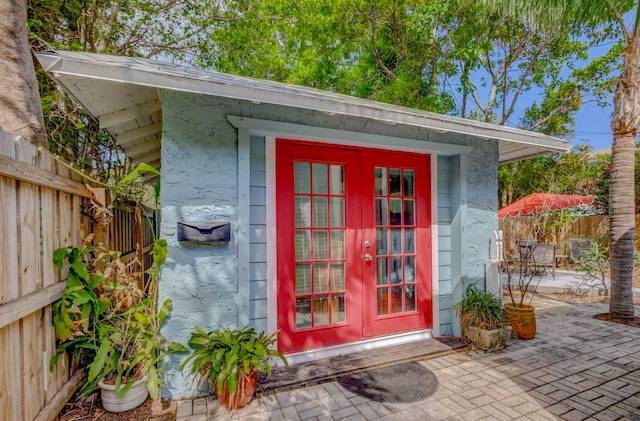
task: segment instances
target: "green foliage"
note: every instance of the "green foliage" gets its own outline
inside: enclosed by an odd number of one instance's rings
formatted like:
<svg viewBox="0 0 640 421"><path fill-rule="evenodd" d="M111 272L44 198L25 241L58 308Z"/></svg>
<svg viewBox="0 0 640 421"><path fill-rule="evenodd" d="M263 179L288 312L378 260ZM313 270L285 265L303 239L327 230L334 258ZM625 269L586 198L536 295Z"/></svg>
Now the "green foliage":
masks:
<svg viewBox="0 0 640 421"><path fill-rule="evenodd" d="M134 168L126 173L122 173L121 177L113 177L107 180L103 183L98 183L103 185L109 189L110 197L112 202L121 201L126 202L134 201L140 208L145 200L145 195L150 192L150 189L146 188L145 184L141 182L141 177L144 173L160 176L160 172L149 164L141 162ZM156 203L153 203L153 207L156 207L159 194L159 180L153 191Z"/></svg>
<svg viewBox="0 0 640 421"><path fill-rule="evenodd" d="M68 274L67 287L61 300L53 303L53 321L57 337L62 343L52 361L52 366L56 362L60 354L64 352L69 348L77 353L85 349L94 349L95 345L93 339L96 335L95 326L90 322L100 317L110 306L110 300L99 297L96 291L104 281L104 277L96 274L90 276L84 258L93 251L89 248L81 250L74 247L55 249L53 256L54 266L61 271L65 262L68 262Z"/></svg>
<svg viewBox="0 0 640 421"><path fill-rule="evenodd" d="M120 259L119 253L107 251L100 247L88 247L81 250L74 247L55 249L53 256L55 266L61 270L66 266L69 271L67 285L62 299L53 304L53 321L56 329L57 351L50 364L52 369L62 353L69 352L86 372L79 391L87 396L95 390L100 380L112 381L122 396L136 380L146 375L150 396L155 400L162 385L156 365L169 354L189 351L183 345L173 342L168 343L159 331L171 310L172 302L167 298L157 310L156 288L140 289L141 277L139 273L132 273ZM162 253L163 243L157 242L154 246L154 255L162 260L166 255L166 242ZM157 284L157 265L153 266L150 279L151 284Z"/></svg>
<svg viewBox="0 0 640 421"><path fill-rule="evenodd" d="M198 326L192 334L188 344L193 350L191 354L180 366L181 371L189 364L190 374L198 378L198 389L205 381L216 386L217 394L221 393L223 385L226 381L230 394L236 393L238 378L250 374L255 369L269 376L271 372L270 360L273 356L279 358L287 365L285 357L278 351L272 348L276 340L277 331L267 335L264 331L257 334L253 328L215 330L208 333Z"/></svg>
<svg viewBox="0 0 640 421"><path fill-rule="evenodd" d="M504 307L501 299L491 293L479 290L476 285L472 284L467 287L464 296L462 300L454 305L453 309L460 319L461 326L473 326L488 330L498 329L504 326L507 322Z"/></svg>
<svg viewBox="0 0 640 421"><path fill-rule="evenodd" d="M608 253L608 248L596 242L591 249L582 251L580 254L580 269L586 272L582 278L586 281L591 281L595 280L599 281L605 290L605 295L609 296L609 290L605 281L610 269L610 259Z"/></svg>
<svg viewBox="0 0 640 421"><path fill-rule="evenodd" d="M390 2L382 0L367 1L267 0L252 2L238 0L227 3L229 10L242 10L241 18L216 22L196 58L199 66L225 72L311 86L389 103L505 124L515 110L522 93L540 89L540 106L529 114L530 124L539 124L553 114L553 121L546 122L570 131L573 114L592 85L577 82L575 77L564 78L562 70L578 59L585 57L586 43L559 32L532 31L520 21L488 13L484 7L475 2L405 0ZM565 79L574 82L559 89ZM546 96L553 96L553 100L545 101Z"/></svg>
<svg viewBox="0 0 640 421"><path fill-rule="evenodd" d="M516 109L524 109L520 126L554 135L569 135L572 131L575 112L586 101L595 100L600 103L613 86L609 74L617 68L615 50L581 67L575 64L586 61L587 38L600 43L602 32L583 29L580 38L572 37L564 30L535 30L521 20L490 12L479 2L401 0L392 2L381 0L245 0L172 2L141 0L123 3L110 0L89 3L78 1L49 0L29 3L29 28L34 46L149 57L158 55L223 72L310 86L399 105L505 124L513 117ZM42 75L40 84L52 149L83 167L93 166L97 173L112 174L104 169L126 164L121 154L104 131ZM526 108L520 105L526 92L529 103Z"/></svg>

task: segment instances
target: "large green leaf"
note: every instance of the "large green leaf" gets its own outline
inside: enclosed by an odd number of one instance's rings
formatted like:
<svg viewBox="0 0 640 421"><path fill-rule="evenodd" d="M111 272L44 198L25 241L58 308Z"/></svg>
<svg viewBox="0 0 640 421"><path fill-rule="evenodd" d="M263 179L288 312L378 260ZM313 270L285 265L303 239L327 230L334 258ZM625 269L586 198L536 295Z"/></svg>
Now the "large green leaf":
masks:
<svg viewBox="0 0 640 421"><path fill-rule="evenodd" d="M88 379L90 382L97 379L101 372L105 364L105 361L112 344L110 340L104 338L96 354L95 358L91 364L89 370Z"/></svg>
<svg viewBox="0 0 640 421"><path fill-rule="evenodd" d="M167 242L166 239L157 239L154 243L152 253L154 264L158 266L162 266L166 261L168 254Z"/></svg>
<svg viewBox="0 0 640 421"><path fill-rule="evenodd" d="M70 264L71 267L79 277L85 280L89 280L89 274L86 266L83 262L79 261L75 261Z"/></svg>
<svg viewBox="0 0 640 421"><path fill-rule="evenodd" d="M66 258L68 254L68 252L66 248L57 248L53 253L53 261L55 266L58 270L62 270Z"/></svg>
<svg viewBox="0 0 640 421"><path fill-rule="evenodd" d="M160 172L149 164L143 162L138 164L133 170L119 181L117 185L124 185L130 182L136 180L140 176L142 172L147 172L151 173L155 175L160 175Z"/></svg>
<svg viewBox="0 0 640 421"><path fill-rule="evenodd" d="M182 353L190 351L187 347L180 343L176 342L169 342L167 348L168 352L171 353Z"/></svg>
<svg viewBox="0 0 640 421"><path fill-rule="evenodd" d="M147 376L147 385L149 392L150 397L154 400L158 398L159 394L159 386L160 380L156 369L153 365L148 369Z"/></svg>
<svg viewBox="0 0 640 421"><path fill-rule="evenodd" d="M54 315L53 320L57 338L62 341L65 341L71 336L72 332L67 323L58 315Z"/></svg>
<svg viewBox="0 0 640 421"><path fill-rule="evenodd" d="M166 319L170 313L172 309L172 300L170 299L166 299L163 303L161 308L159 312L158 313L158 326L163 326Z"/></svg>
<svg viewBox="0 0 640 421"><path fill-rule="evenodd" d="M91 301L94 296L94 295L90 293L86 290L84 289L80 289L75 293L73 298L72 301L74 305L78 305L79 306L88 302Z"/></svg>

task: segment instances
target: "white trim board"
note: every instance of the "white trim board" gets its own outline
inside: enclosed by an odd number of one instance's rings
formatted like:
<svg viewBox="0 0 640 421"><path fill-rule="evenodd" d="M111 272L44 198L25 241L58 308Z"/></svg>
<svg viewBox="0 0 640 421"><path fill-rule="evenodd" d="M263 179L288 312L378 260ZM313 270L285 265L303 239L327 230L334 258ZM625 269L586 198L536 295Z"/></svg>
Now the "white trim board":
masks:
<svg viewBox="0 0 640 421"><path fill-rule="evenodd" d="M420 140L397 137L334 129L306 125L281 122L228 115L227 120L235 127L239 129L248 129L252 135L270 137L287 138L295 140L303 140L323 142L339 145L354 146L411 152L449 156L467 153L472 149L468 146L443 143L429 140Z"/></svg>
<svg viewBox="0 0 640 421"><path fill-rule="evenodd" d="M275 137L265 137L266 202L266 230L267 264L267 327L269 332L277 331L277 233L276 229L277 225L276 200L276 141Z"/></svg>
<svg viewBox="0 0 640 421"><path fill-rule="evenodd" d="M432 236L431 240L432 250L432 269L431 273L432 279L432 290L431 294L432 302L432 328L434 336L440 336L439 297L439 248L438 225L438 196L437 192L438 174L437 156L431 154L430 166L431 172L430 176L431 186L431 230Z"/></svg>
<svg viewBox="0 0 640 421"><path fill-rule="evenodd" d="M237 265L237 292L236 296L238 312L238 326L245 326L249 324L250 318L250 224L250 139L249 130L240 128L238 131L238 148L237 163L238 167L237 182L238 189L237 232L236 250L238 262Z"/></svg>
<svg viewBox="0 0 640 421"><path fill-rule="evenodd" d="M423 330L413 332L405 333L360 341L358 342L333 346L324 348L293 353L285 355L289 364L292 365L325 358L330 358L336 356L377 349L414 342L427 339L433 338L431 330Z"/></svg>

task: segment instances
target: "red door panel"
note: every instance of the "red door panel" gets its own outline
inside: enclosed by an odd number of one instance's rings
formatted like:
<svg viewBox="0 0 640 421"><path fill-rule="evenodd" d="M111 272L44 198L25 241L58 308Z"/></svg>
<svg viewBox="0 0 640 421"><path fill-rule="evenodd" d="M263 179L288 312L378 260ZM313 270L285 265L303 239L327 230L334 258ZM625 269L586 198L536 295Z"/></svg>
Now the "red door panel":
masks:
<svg viewBox="0 0 640 421"><path fill-rule="evenodd" d="M431 240L430 227L429 156L422 155L354 148L278 139L276 145L277 264L279 348L285 353L359 341L367 337L431 327Z"/></svg>
<svg viewBox="0 0 640 421"><path fill-rule="evenodd" d="M357 198L360 187L358 170L359 164L359 154L354 151L321 146L302 146L299 142L279 141L276 146L277 213L278 308L279 348L283 351L294 351L357 341L362 335L361 289L362 283L360 257L356 248L359 232L350 225L360 219L360 204Z"/></svg>
<svg viewBox="0 0 640 421"><path fill-rule="evenodd" d="M363 178L362 193L362 236L366 251L363 272L363 308L364 336L382 335L425 328L432 326L431 261L431 234L429 178L429 156L368 150L363 152L363 164L362 173L372 175Z"/></svg>

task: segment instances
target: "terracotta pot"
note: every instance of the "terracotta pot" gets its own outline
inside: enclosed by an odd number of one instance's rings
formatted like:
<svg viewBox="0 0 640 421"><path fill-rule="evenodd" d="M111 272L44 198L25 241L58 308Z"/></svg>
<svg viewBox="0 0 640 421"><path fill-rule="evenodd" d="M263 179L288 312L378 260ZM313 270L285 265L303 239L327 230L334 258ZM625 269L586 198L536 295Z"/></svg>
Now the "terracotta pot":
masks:
<svg viewBox="0 0 640 421"><path fill-rule="evenodd" d="M217 393L218 399L223 406L230 410L239 409L244 407L250 403L256 390L259 373L255 368L247 375L241 370L238 371L238 378L236 392L230 395L226 380L223 384L221 393ZM215 391L217 387L213 384L210 385L211 390Z"/></svg>
<svg viewBox="0 0 640 421"><path fill-rule="evenodd" d="M536 332L535 307L526 304L520 305L514 305L510 303L506 303L504 304L506 316L513 329L514 332L519 339L534 339Z"/></svg>

